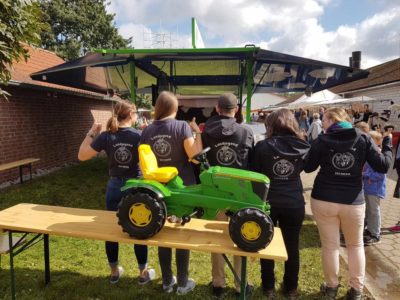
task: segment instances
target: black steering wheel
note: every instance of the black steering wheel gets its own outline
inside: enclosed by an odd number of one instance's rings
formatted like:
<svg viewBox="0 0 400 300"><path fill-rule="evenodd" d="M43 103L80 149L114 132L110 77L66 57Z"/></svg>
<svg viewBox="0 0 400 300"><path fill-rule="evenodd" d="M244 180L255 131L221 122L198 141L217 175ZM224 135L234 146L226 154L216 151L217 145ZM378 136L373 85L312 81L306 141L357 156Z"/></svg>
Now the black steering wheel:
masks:
<svg viewBox="0 0 400 300"><path fill-rule="evenodd" d="M202 151L201 151L193 156L189 161L196 160L200 162L205 162L206 160L206 155L204 155L212 149L209 147L204 148Z"/></svg>

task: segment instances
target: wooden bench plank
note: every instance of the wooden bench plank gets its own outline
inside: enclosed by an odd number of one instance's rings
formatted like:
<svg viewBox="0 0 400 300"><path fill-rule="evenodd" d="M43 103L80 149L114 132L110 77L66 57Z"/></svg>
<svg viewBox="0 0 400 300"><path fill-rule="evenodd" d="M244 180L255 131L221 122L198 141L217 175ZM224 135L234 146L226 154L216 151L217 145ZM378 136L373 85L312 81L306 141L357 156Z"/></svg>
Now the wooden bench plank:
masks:
<svg viewBox="0 0 400 300"><path fill-rule="evenodd" d="M32 163L41 160L38 158L29 158L21 160L20 160L8 163L2 164L0 166L0 171L1 171L24 165L30 164Z"/></svg>
<svg viewBox="0 0 400 300"><path fill-rule="evenodd" d="M97 240L142 244L153 246L158 246L237 255L251 257L270 259L283 261L287 259L287 254L280 229L276 227L273 240L268 247L256 253L246 252L236 247L230 238L228 231L228 222L193 219L183 226L166 222L164 228L155 236L146 240L137 240L129 237L117 223L117 218L115 212L54 206L30 204L18 204L0 212L0 229L73 237Z"/></svg>

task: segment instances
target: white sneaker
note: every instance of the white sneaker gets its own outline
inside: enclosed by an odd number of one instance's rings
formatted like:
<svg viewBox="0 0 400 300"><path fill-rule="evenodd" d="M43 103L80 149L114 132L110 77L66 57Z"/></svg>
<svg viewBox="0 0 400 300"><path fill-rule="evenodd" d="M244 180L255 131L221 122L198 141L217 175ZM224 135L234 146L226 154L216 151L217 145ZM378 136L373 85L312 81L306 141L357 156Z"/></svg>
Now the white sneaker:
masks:
<svg viewBox="0 0 400 300"><path fill-rule="evenodd" d="M174 287L175 284L176 286L177 281L176 276L173 276L172 279L171 283L168 285L163 284L162 287L163 287L163 291L167 293L171 293L173 291Z"/></svg>
<svg viewBox="0 0 400 300"><path fill-rule="evenodd" d="M139 277L138 284L140 285L144 285L148 283L156 277L156 274L155 269L151 268L149 268L148 270L147 268L146 276L144 277Z"/></svg>
<svg viewBox="0 0 400 300"><path fill-rule="evenodd" d="M118 266L118 275L116 275L110 276L110 280L109 278L110 283L114 284L118 282L124 271L124 269L120 266Z"/></svg>
<svg viewBox="0 0 400 300"><path fill-rule="evenodd" d="M194 289L196 284L194 280L190 278L189 278L187 282L186 286L182 287L178 287L177 290L177 294L180 295L184 295L188 293Z"/></svg>

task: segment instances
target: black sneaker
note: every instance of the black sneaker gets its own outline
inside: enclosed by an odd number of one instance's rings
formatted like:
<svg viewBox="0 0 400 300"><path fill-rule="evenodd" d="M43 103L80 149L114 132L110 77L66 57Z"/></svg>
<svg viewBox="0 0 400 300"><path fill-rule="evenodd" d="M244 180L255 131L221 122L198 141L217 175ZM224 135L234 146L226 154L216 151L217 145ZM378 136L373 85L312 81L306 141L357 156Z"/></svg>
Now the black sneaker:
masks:
<svg viewBox="0 0 400 300"><path fill-rule="evenodd" d="M364 237L364 246L369 246L373 245L378 244L381 242L380 239L380 237L371 236L368 236Z"/></svg>
<svg viewBox="0 0 400 300"><path fill-rule="evenodd" d="M225 295L224 290L224 288L222 287L218 287L212 286L212 293L214 298L217 299L223 299Z"/></svg>
<svg viewBox="0 0 400 300"><path fill-rule="evenodd" d="M346 298L348 300L360 300L364 297L362 297L362 292L359 290L355 289L352 287L347 291Z"/></svg>
<svg viewBox="0 0 400 300"><path fill-rule="evenodd" d="M297 289L294 289L290 290L282 290L283 295L288 299L293 300L298 299L298 293Z"/></svg>
<svg viewBox="0 0 400 300"><path fill-rule="evenodd" d="M322 283L320 287L320 291L322 294L330 299L336 299L336 298L340 285L339 285L336 287L329 287L325 284L327 283Z"/></svg>
<svg viewBox="0 0 400 300"><path fill-rule="evenodd" d="M275 289L265 289L267 290L263 290L263 295L268 299L274 299L276 298L276 294Z"/></svg>

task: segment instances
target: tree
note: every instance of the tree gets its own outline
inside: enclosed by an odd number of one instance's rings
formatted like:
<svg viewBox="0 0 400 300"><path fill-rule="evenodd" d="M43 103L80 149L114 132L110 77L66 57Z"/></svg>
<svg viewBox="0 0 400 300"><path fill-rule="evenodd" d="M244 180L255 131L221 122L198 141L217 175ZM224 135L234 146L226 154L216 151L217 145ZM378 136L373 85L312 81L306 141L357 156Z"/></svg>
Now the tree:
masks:
<svg viewBox="0 0 400 300"><path fill-rule="evenodd" d="M38 3L27 0L0 0L0 85L7 84L11 77L10 70L14 62L17 62L24 58L26 61L29 56L26 45L33 45L40 42L40 31L46 26L41 21L41 12ZM9 94L0 88L0 96L5 96Z"/></svg>
<svg viewBox="0 0 400 300"><path fill-rule="evenodd" d="M45 14L45 21L50 24L50 30L41 34L43 47L56 52L60 56L67 60L71 60L79 57L85 54L93 48L117 48L126 47L130 43L131 39L124 39L118 34L118 30L114 25L114 14L107 14L106 9L107 3L103 0L40 0L40 4Z"/></svg>

